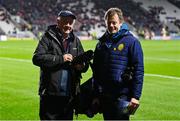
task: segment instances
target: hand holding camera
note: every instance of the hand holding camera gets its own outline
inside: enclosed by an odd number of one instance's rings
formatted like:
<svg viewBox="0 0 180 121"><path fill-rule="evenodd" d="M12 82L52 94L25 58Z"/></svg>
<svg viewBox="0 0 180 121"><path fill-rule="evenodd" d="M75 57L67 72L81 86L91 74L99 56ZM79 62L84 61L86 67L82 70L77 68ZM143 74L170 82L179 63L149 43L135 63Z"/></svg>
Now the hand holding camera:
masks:
<svg viewBox="0 0 180 121"><path fill-rule="evenodd" d="M70 54L64 54L63 56L64 62L69 62L67 61L71 62L73 60L73 56Z"/></svg>
<svg viewBox="0 0 180 121"><path fill-rule="evenodd" d="M93 51L91 50L89 50L83 53L78 56L74 57L72 61L71 60L71 65L78 71L83 71L86 66L88 67L90 62L93 58Z"/></svg>

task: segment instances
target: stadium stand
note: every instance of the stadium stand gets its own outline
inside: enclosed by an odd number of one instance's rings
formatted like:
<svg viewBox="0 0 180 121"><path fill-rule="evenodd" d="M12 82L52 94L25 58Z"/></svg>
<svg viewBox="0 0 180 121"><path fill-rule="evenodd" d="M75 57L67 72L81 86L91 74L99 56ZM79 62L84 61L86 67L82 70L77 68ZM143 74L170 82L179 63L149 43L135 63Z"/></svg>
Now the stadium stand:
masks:
<svg viewBox="0 0 180 121"><path fill-rule="evenodd" d="M33 31L30 31L22 30L22 26L23 22L20 21L21 19L19 16L19 24L17 21L18 16L14 16L9 13L4 7L0 6L0 26L2 33L1 31L1 35L4 34L2 35L7 35L11 37L23 38L30 37L28 38L33 38L35 37L33 33L31 32Z"/></svg>
<svg viewBox="0 0 180 121"><path fill-rule="evenodd" d="M174 5L176 3L178 3L178 0L174 0L174 1L174 3L173 1L173 0L170 0L171 2L170 2L167 0L160 0L156 1L150 0L133 0L142 4L141 5L141 6L148 11L150 11L152 14L156 15L157 19L159 19L163 25L165 25L168 27L168 31L171 33L178 32L179 29L177 25L176 27L175 21L180 20L180 9L176 6ZM172 4L171 5L172 1L174 4Z"/></svg>
<svg viewBox="0 0 180 121"><path fill-rule="evenodd" d="M175 6L179 0L160 0L156 1L150 0L107 0L103 0L103 2L99 0L82 0L78 1L70 0L39 0L35 2L34 0L1 0L1 6L6 9L10 16L8 20L13 21L14 26L11 24L11 31L15 31L16 29L21 31L30 30L37 36L39 36L39 33L43 32L49 24L54 24L56 21L56 17L59 11L64 9L68 9L75 13L78 19L75 26L75 31L79 36L90 37L95 38L101 36L104 31L105 31L104 14L107 9L111 7L119 7L124 11L124 15L125 21L129 24L131 31L139 36L150 40L154 36L158 36L162 35L162 29L165 28L168 33L179 34L180 32L179 24L180 16L179 17L180 10L177 5ZM0 25L1 29L7 33L7 31L3 30L3 26ZM1 8L0 10L0 18L1 16Z"/></svg>

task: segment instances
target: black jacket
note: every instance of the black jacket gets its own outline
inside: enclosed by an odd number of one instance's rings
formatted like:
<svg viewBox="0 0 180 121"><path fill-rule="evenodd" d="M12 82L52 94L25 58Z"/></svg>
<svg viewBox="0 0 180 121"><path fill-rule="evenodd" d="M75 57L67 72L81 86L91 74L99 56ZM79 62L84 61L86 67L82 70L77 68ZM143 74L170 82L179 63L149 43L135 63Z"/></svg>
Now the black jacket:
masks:
<svg viewBox="0 0 180 121"><path fill-rule="evenodd" d="M69 36L69 45L67 51L65 50L64 49L62 42L62 35L58 28L57 29L57 25L51 25L47 29L39 42L37 47L32 58L33 64L40 67L40 80L39 95L48 95L65 96L69 95L72 78L71 75L71 69L72 67L67 62L65 63L63 59L63 55L66 53L69 53L73 55L73 56L77 56L84 52L83 48L79 39L71 32ZM68 92L65 92L64 88L68 88ZM68 82L65 81L68 80ZM66 83L65 85L63 84ZM62 87L65 86L67 87Z"/></svg>

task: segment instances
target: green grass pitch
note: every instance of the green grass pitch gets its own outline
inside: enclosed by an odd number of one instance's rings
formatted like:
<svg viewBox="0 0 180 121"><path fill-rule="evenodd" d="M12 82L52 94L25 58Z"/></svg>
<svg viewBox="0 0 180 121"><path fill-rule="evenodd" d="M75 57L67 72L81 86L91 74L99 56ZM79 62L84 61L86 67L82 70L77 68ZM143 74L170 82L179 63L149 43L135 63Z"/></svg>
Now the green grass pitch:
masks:
<svg viewBox="0 0 180 121"><path fill-rule="evenodd" d="M180 120L180 41L152 41L141 41L144 53L145 71L144 83L142 96L140 101L141 105L135 115L131 116L131 120ZM37 45L37 41L22 41L10 41L0 42L0 120L39 120L38 111L39 113L39 98L38 94L39 74L39 68L33 65L31 59L34 51ZM91 49L94 50L97 41L82 41L85 50ZM78 119L89 120L101 120L103 119L101 114L97 114L94 118L91 119L86 117L85 115L79 115ZM91 77L91 70L83 75L82 83L90 77Z"/></svg>

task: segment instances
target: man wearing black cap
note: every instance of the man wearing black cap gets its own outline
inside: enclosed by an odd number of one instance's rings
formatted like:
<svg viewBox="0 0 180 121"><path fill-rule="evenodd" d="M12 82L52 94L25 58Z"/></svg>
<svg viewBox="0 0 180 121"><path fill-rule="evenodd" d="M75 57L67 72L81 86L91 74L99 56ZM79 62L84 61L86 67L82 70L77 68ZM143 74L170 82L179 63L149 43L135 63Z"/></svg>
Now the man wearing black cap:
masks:
<svg viewBox="0 0 180 121"><path fill-rule="evenodd" d="M65 10L67 11L60 11L57 18L57 25L50 25L43 35L41 40L40 40L36 49L34 53L33 58L32 60L35 65L40 67L40 85L39 89L40 101L40 111L39 115L41 120L72 120L73 118L73 110L72 106L69 105L71 100L72 93L73 93L71 88L72 84L72 67L70 63L73 59L73 57L77 56L84 52L83 48L80 41L77 37L73 32L73 26L75 22L76 16L70 11ZM81 65L81 64L77 66L77 70L87 70L87 66Z"/></svg>

